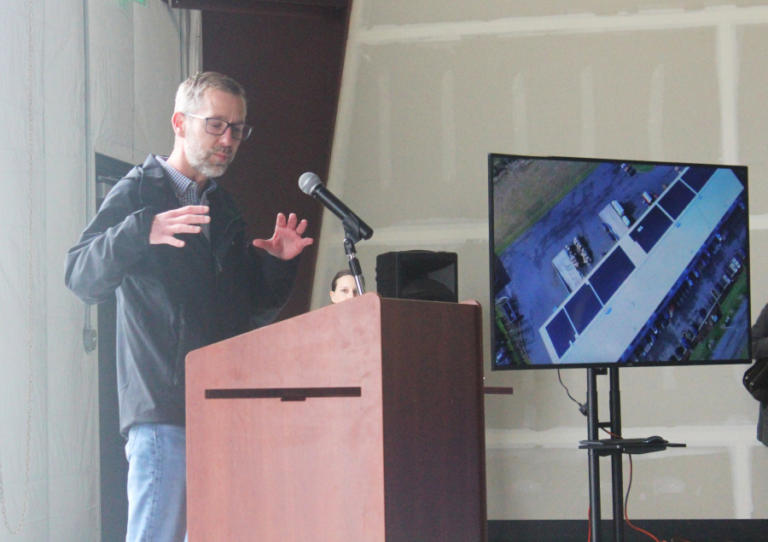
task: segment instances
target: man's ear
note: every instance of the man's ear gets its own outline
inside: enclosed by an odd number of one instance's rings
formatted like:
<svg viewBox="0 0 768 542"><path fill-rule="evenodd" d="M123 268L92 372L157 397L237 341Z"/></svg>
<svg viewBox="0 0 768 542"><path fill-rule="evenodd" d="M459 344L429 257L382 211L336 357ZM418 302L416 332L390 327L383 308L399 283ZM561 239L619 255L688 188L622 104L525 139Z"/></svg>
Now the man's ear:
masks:
<svg viewBox="0 0 768 542"><path fill-rule="evenodd" d="M185 121L186 117L183 112L178 112L178 111L173 114L171 119L173 130L175 135L181 137L185 137Z"/></svg>

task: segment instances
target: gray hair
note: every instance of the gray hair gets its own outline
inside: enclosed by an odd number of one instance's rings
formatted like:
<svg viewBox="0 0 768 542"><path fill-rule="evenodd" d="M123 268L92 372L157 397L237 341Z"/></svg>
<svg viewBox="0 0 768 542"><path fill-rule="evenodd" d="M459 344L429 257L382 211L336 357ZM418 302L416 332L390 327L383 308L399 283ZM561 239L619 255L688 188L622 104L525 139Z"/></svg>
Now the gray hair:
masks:
<svg viewBox="0 0 768 542"><path fill-rule="evenodd" d="M223 74L216 72L209 71L207 72L199 72L191 76L179 85L176 95L175 100L174 112L193 113L197 111L201 105L203 96L208 89L216 89L242 98L244 106L247 106L246 94L244 88L236 81L232 78Z"/></svg>

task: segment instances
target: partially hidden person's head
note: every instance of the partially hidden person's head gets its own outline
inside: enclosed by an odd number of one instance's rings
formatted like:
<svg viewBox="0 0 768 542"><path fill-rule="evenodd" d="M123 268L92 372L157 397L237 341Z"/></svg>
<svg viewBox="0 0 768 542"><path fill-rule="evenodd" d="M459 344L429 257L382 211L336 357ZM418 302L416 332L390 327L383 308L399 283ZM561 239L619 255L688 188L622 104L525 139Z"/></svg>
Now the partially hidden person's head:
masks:
<svg viewBox="0 0 768 542"><path fill-rule="evenodd" d="M330 298L332 303L338 303L357 296L359 294L355 280L353 275L349 269L343 269L336 273L331 282Z"/></svg>
<svg viewBox="0 0 768 542"><path fill-rule="evenodd" d="M180 160L180 171L192 179L199 182L209 178L222 176L234 158L241 142L249 138L253 129L245 123L247 107L245 90L239 83L230 77L216 72L202 72L192 76L180 84L176 93L174 111L172 121L175 137L173 154Z"/></svg>

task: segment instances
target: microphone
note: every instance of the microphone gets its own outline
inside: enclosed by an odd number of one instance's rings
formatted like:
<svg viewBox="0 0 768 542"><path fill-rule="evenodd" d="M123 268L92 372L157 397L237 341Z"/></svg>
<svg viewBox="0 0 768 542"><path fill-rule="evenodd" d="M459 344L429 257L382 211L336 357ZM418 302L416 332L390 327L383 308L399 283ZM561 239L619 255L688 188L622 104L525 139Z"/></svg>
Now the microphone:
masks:
<svg viewBox="0 0 768 542"><path fill-rule="evenodd" d="M361 219L323 185L320 179L315 173L309 172L305 172L299 177L298 182L299 188L306 194L318 200L327 208L342 220L347 235L354 237L353 242L363 239L369 239L373 234L373 230Z"/></svg>

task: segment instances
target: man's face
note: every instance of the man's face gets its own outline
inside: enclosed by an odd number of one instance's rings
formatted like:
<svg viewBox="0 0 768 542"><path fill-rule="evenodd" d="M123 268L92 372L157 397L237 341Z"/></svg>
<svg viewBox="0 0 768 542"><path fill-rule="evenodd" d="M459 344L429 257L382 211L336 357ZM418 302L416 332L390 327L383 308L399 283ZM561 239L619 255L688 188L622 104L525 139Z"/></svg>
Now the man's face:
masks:
<svg viewBox="0 0 768 542"><path fill-rule="evenodd" d="M233 138L229 127L222 135L214 135L206 132L206 121L202 118L194 117L187 115L185 125L185 135L184 140L186 157L189 164L194 170L205 178L218 177L224 174L227 168L234 158L241 141ZM238 96L216 89L209 89L204 94L201 106L194 114L200 117L223 120L233 124L242 123L245 119L245 110L243 100Z"/></svg>

